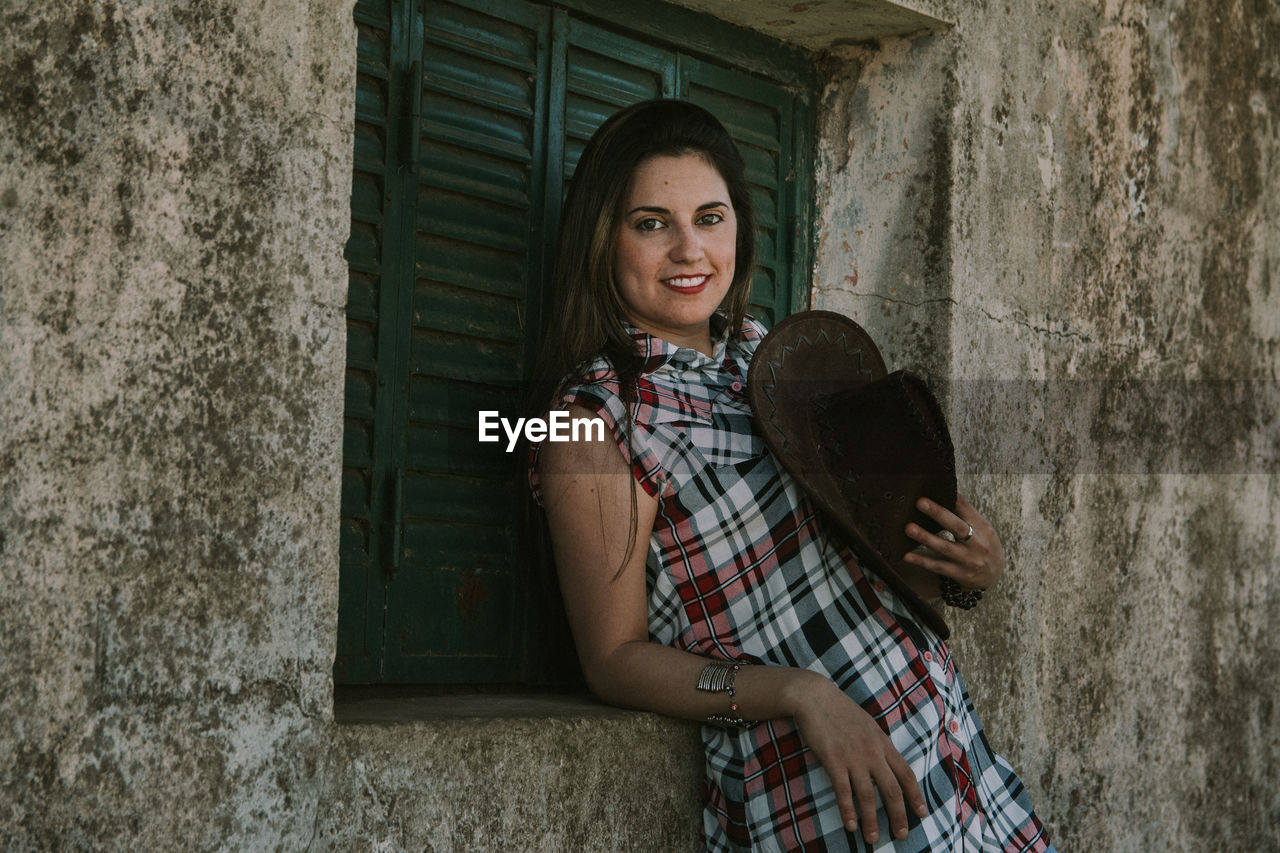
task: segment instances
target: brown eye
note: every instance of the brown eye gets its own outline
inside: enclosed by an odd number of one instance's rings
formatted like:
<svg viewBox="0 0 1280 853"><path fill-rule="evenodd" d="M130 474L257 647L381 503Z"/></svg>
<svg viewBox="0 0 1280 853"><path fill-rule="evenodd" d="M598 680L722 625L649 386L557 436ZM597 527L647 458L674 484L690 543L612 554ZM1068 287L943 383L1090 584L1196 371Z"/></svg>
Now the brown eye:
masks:
<svg viewBox="0 0 1280 853"><path fill-rule="evenodd" d="M707 212L696 221L700 225L718 225L726 219L723 214L716 212Z"/></svg>
<svg viewBox="0 0 1280 853"><path fill-rule="evenodd" d="M650 217L641 220L635 223L635 229L644 232L649 232L658 230L663 226L662 222L658 219Z"/></svg>

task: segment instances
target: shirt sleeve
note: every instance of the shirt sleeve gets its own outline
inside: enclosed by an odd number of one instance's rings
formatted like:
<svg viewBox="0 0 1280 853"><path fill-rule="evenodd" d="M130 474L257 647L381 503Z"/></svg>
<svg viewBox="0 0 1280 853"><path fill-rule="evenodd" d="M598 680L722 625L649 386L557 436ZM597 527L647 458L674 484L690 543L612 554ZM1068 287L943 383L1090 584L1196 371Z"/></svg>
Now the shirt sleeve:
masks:
<svg viewBox="0 0 1280 853"><path fill-rule="evenodd" d="M636 424L629 414L627 405L618 393L618 383L612 380L587 383L571 387L562 394L558 400L554 410L564 410L571 406L581 407L602 420L608 431L603 440L613 442L629 465L635 478L649 496L658 497L660 493L660 467L657 457L649 448L648 436L650 431L645 424ZM540 443L531 443L528 469L529 483L535 500L540 507L543 503L538 466L540 447Z"/></svg>
<svg viewBox="0 0 1280 853"><path fill-rule="evenodd" d="M748 353L753 353L759 343L766 335L768 330L760 321L748 314L744 316L741 332L742 345Z"/></svg>

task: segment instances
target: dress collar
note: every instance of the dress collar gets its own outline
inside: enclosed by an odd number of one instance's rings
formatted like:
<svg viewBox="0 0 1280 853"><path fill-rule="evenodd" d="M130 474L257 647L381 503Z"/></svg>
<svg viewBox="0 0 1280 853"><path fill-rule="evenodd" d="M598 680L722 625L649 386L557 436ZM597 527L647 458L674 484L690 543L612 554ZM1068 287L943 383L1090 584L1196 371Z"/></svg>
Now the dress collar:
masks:
<svg viewBox="0 0 1280 853"><path fill-rule="evenodd" d="M708 356L693 348L679 346L642 330L624 321L627 330L636 342L637 351L644 360L643 373L651 373L669 364L685 370L693 370L718 367L724 362L729 338L727 318L718 310L711 318L712 355Z"/></svg>

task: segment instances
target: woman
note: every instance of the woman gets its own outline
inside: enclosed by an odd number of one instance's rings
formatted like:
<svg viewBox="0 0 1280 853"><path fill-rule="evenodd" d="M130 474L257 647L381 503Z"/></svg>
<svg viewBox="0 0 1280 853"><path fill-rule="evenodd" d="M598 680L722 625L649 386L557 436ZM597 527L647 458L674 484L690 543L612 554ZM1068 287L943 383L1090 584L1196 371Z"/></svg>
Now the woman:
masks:
<svg viewBox="0 0 1280 853"><path fill-rule="evenodd" d="M711 723L703 728L707 760L705 847L710 850L861 849L861 842L878 850L1051 850L1017 777L989 748L943 643L925 630L882 619L887 593L864 581L851 551L826 535L811 506L754 432L745 397L746 370L764 329L745 315L754 246L754 220L741 158L722 126L702 109L678 101L652 101L626 108L603 124L584 152L566 202L552 284L554 311L542 355L538 399L588 422L603 421L605 441L550 442L534 449L531 480L548 522L566 609L588 685L605 702ZM911 524L909 536L938 553L908 558L924 577L948 576L970 587L990 587L1004 569L1000 541L984 517L961 499L955 514L924 500L920 508L956 535L974 534L963 545L948 543ZM927 671L929 692L911 684Z"/></svg>

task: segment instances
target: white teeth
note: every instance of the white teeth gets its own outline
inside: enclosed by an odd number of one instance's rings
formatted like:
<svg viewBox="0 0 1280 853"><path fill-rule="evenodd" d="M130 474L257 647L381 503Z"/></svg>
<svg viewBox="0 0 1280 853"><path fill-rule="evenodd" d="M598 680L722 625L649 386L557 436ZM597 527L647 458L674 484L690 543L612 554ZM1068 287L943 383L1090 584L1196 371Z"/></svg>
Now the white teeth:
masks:
<svg viewBox="0 0 1280 853"><path fill-rule="evenodd" d="M685 276L666 279L664 283L671 287L682 288L689 288L697 286L701 284L707 280L708 276L704 275L696 276Z"/></svg>

